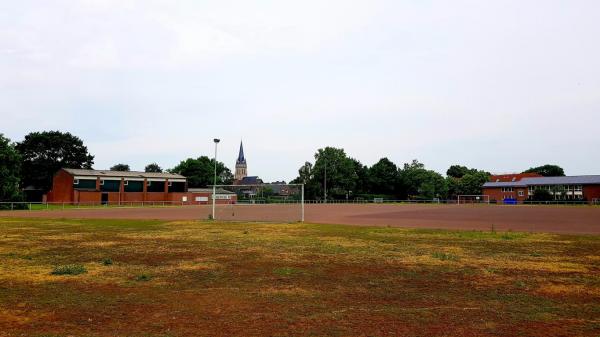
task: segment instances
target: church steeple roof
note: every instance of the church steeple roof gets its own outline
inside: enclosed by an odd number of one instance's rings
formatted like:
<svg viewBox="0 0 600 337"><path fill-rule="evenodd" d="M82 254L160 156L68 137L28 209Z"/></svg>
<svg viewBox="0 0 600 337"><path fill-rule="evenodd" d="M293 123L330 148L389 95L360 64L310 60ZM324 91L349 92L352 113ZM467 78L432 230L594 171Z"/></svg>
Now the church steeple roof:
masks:
<svg viewBox="0 0 600 337"><path fill-rule="evenodd" d="M246 162L244 155L243 147L243 143L241 140L240 145L239 153L238 157L237 162L239 164L245 164Z"/></svg>

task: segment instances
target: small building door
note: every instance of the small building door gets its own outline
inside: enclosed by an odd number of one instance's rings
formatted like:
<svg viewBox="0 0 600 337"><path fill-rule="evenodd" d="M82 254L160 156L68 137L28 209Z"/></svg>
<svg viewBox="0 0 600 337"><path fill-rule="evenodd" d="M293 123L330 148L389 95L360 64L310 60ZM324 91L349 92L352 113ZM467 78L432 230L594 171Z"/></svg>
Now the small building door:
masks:
<svg viewBox="0 0 600 337"><path fill-rule="evenodd" d="M108 204L108 193L102 193L101 196L101 201L102 205L104 205Z"/></svg>

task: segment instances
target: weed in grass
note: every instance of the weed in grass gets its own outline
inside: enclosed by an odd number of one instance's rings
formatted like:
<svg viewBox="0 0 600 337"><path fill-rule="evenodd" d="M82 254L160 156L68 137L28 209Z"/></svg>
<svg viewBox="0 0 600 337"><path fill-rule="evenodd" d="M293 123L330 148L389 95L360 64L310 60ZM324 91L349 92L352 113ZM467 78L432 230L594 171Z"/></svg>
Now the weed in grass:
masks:
<svg viewBox="0 0 600 337"><path fill-rule="evenodd" d="M103 259L102 263L104 266L108 266L113 264L113 262L111 258L107 258Z"/></svg>
<svg viewBox="0 0 600 337"><path fill-rule="evenodd" d="M141 274L136 276L136 281L143 282L150 281L152 278L153 277L147 274Z"/></svg>
<svg viewBox="0 0 600 337"><path fill-rule="evenodd" d="M534 252L529 255L532 257L541 257L544 255L538 252Z"/></svg>
<svg viewBox="0 0 600 337"><path fill-rule="evenodd" d="M434 252L431 256L434 258L441 259L439 260L446 261L458 261L459 259L459 257L455 255L450 253L438 252Z"/></svg>
<svg viewBox="0 0 600 337"><path fill-rule="evenodd" d="M246 235L250 233L246 230L242 233L245 234L246 234Z"/></svg>
<svg viewBox="0 0 600 337"><path fill-rule="evenodd" d="M296 268L290 267L282 267L278 268L275 268L273 271L274 274L281 276L291 276L297 274L298 274L302 271L301 270Z"/></svg>
<svg viewBox="0 0 600 337"><path fill-rule="evenodd" d="M56 266L51 273L53 275L77 275L82 274L87 272L86 268L82 265L76 264L72 264L70 265L66 265Z"/></svg>

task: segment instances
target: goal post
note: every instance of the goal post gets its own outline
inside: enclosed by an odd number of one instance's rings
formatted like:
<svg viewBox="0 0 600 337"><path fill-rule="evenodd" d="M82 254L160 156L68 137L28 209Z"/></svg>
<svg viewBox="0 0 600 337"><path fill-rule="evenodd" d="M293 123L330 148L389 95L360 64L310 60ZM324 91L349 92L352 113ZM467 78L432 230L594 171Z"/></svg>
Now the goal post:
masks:
<svg viewBox="0 0 600 337"><path fill-rule="evenodd" d="M457 204L488 204L490 203L490 199L489 195L458 195L457 198Z"/></svg>
<svg viewBox="0 0 600 337"><path fill-rule="evenodd" d="M263 183L265 184L223 185L214 185L216 192L212 198L213 210L213 219L224 221L256 221L279 222L304 222L305 214L304 184Z"/></svg>

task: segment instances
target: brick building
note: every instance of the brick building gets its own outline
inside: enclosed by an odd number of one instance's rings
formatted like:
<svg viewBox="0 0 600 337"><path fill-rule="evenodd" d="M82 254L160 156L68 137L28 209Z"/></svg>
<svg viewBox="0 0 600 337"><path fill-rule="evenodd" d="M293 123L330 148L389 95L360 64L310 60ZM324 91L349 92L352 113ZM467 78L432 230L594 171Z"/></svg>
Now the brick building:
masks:
<svg viewBox="0 0 600 337"><path fill-rule="evenodd" d="M130 172L99 170L71 169L66 168L60 170L54 175L52 188L45 196L46 202L55 202L79 204L84 203L99 203L122 204L137 202L163 202L191 204L208 204L212 193L211 189L188 189L186 177L177 174L165 173ZM216 199L218 203L235 203L237 199L234 192L219 190Z"/></svg>
<svg viewBox="0 0 600 337"><path fill-rule="evenodd" d="M545 189L549 191L555 200L580 201L597 202L600 198L600 175L571 176L557 177L547 177L517 174L513 175L508 175L492 176L491 181L483 184L483 195L489 195L489 199L502 203L522 202L531 199L536 189Z"/></svg>

